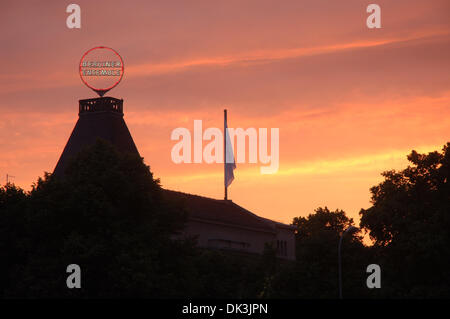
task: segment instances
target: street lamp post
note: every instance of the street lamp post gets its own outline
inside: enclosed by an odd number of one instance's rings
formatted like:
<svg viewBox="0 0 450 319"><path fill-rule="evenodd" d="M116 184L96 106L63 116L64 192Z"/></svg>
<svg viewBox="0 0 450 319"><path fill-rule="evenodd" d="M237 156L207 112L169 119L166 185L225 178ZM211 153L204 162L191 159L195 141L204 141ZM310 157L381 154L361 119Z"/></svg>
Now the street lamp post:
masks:
<svg viewBox="0 0 450 319"><path fill-rule="evenodd" d="M345 234L352 231L355 231L359 228L352 226L351 226L345 230L342 234L339 241L338 250L338 265L339 285L339 298L342 299L343 299L342 290L342 278L341 251L342 241Z"/></svg>

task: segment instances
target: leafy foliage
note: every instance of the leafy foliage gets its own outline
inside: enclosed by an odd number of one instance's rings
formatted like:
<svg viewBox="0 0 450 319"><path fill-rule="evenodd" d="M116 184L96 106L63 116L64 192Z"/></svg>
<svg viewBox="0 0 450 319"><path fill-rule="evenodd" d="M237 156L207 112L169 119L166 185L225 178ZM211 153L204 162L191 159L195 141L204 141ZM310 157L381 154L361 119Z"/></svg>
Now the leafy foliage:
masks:
<svg viewBox="0 0 450 319"><path fill-rule="evenodd" d="M384 266L382 267L386 284L384 291L386 295L402 297L437 297L450 296L450 230L450 143L444 146L442 153L436 151L428 154L420 154L413 150L407 158L412 164L402 171L388 171L383 173L385 180L378 185L371 188L373 206L366 210L361 210L361 226L368 230L371 237L374 241L377 257Z"/></svg>
<svg viewBox="0 0 450 319"><path fill-rule="evenodd" d="M138 156L118 154L107 142L98 141L95 145L83 151L75 158L62 178L47 174L37 182L28 196L13 187L7 187L0 196L9 198L6 209L2 209L1 215L9 229L1 233L1 237L10 236L17 229L21 235L13 240L0 239L2 243L17 243L7 250L17 255L9 263L10 286L2 292L6 296L32 297L37 296L56 297L78 295L85 297L144 296L156 295L165 288L164 281L168 275L162 265L162 253L179 249L170 239L170 235L182 229L184 221L184 212L182 208L173 206L162 199L159 181L154 179L149 169ZM65 286L66 266L73 263L80 265L83 270L83 290L70 290ZM17 223L12 223L11 216L16 216Z"/></svg>
<svg viewBox="0 0 450 319"><path fill-rule="evenodd" d="M295 217L293 223L297 228L296 242L297 264L297 270L302 288L299 297L338 298L338 245L340 236L349 227L354 225L353 219L347 217L344 211L340 210L331 211L327 207L316 209L314 214L310 214L306 217ZM365 270L367 259L367 249L362 243L362 238L357 231L345 234L342 246L343 288L346 297L360 297L368 295L365 285Z"/></svg>

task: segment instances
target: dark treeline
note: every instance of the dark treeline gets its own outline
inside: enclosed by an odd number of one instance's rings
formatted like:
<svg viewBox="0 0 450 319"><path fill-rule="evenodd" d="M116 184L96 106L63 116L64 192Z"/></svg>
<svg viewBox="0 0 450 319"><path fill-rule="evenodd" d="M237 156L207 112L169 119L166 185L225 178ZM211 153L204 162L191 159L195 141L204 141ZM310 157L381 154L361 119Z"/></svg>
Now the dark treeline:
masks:
<svg viewBox="0 0 450 319"><path fill-rule="evenodd" d="M338 298L337 248L341 233L355 222L341 210L331 211L327 208L319 208L306 217L295 217L292 223L297 227L296 244L297 262L277 260L274 249L268 245L264 254L259 256L195 248L195 238L187 240L173 240L173 235L181 231L187 217L182 205L164 201L159 182L139 157L117 153L110 144L100 141L79 154L68 168L64 177L57 178L49 174L39 179L29 193L11 184L0 188L0 298L135 297L166 298L199 297L216 298ZM370 189L372 196L372 207L361 210L360 231L346 234L342 246L343 292L345 298L415 298L450 297L450 142L440 151L420 155L414 151L408 157L411 165L401 171L390 171L383 173L384 181ZM82 272L82 289L68 289L66 285L66 266L74 263L80 265ZM368 289L366 267L373 263L381 266L381 289ZM362 241L362 231L367 231L374 242L373 246L365 246Z"/></svg>

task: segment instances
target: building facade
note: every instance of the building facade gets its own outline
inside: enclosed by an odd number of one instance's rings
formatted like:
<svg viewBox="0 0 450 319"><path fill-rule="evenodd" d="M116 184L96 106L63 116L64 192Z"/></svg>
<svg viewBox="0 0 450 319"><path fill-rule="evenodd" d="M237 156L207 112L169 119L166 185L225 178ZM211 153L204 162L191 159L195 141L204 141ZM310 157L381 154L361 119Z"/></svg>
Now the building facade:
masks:
<svg viewBox="0 0 450 319"><path fill-rule="evenodd" d="M197 243L200 247L235 251L257 254L262 254L267 243L277 250L277 256L284 259L295 260L295 227L260 217L238 205L230 200L219 200L195 195L172 191L164 190L166 198L172 201L182 201L188 212L188 220L183 235L187 237L196 237Z"/></svg>

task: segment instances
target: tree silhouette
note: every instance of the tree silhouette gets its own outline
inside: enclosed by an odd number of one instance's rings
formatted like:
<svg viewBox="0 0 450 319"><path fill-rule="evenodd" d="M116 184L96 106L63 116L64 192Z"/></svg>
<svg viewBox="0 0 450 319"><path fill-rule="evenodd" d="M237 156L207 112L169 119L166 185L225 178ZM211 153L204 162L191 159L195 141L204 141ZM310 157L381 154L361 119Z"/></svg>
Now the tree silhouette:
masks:
<svg viewBox="0 0 450 319"><path fill-rule="evenodd" d="M269 244L262 256L196 248L195 239L179 240L175 235L182 230L187 217L184 208L178 204L165 200L159 182L137 155L118 153L111 144L100 140L75 156L63 175L57 177L47 173L27 193L10 183L0 189L0 298L19 297L88 297L222 298L338 298L337 250L339 239L344 230L355 223L341 210L330 211L326 206L305 217L297 217L292 220L296 230L296 262L279 260ZM383 173L385 181L371 188L372 207L361 210L361 227L368 231L374 242L373 248L364 246L360 232L346 234L342 248L343 284L344 296L349 298L372 297L437 297L450 296L450 235L450 142L441 151L422 155L414 151L407 157L412 164L402 171L390 171ZM366 266L372 263L380 264L382 271L382 289L369 290L366 286ZM70 264L79 264L82 271L82 289L68 289L66 285L66 267Z"/></svg>
<svg viewBox="0 0 450 319"><path fill-rule="evenodd" d="M371 237L374 241L378 260L382 267L383 275L383 290L385 295L403 297L437 297L450 296L450 259L445 256L450 256L450 142L443 147L442 153L436 151L422 155L413 150L407 159L412 163L407 168L401 171L388 171L383 173L385 180L378 185L371 188L372 198L372 207L361 210L361 226L368 230Z"/></svg>
<svg viewBox="0 0 450 319"><path fill-rule="evenodd" d="M62 177L57 178L49 174L39 180L27 197L12 187L8 187L0 194L25 202L18 211L12 200L8 200L8 208L1 214L9 228L1 234L0 242L7 243L5 236L13 236L15 229L20 230L21 236L12 241L18 246L16 257L8 261L10 285L3 292L6 296L35 297L60 297L65 296L98 297L156 296L166 289L168 275L163 267L172 252L176 260L178 245L170 240L170 236L182 229L185 217L183 209L163 200L158 180L154 179L148 167L143 164L142 159L134 155L118 153L109 143L99 140L96 144L79 153L73 160ZM82 270L82 289L66 289L66 267L70 264L79 264ZM9 219L14 215L21 220L15 224Z"/></svg>
<svg viewBox="0 0 450 319"><path fill-rule="evenodd" d="M302 288L299 297L332 298L338 298L338 275L337 268L338 244L341 234L349 227L354 225L353 219L347 217L344 211L340 210L331 211L327 207L316 209L314 214L310 214L306 217L294 217L293 224L297 227L296 242L296 252L298 267L298 274ZM356 232L345 235L342 250L342 255L344 284L344 292L347 297L362 297L367 295L365 285L365 264L367 260L367 250L362 243L362 237Z"/></svg>

